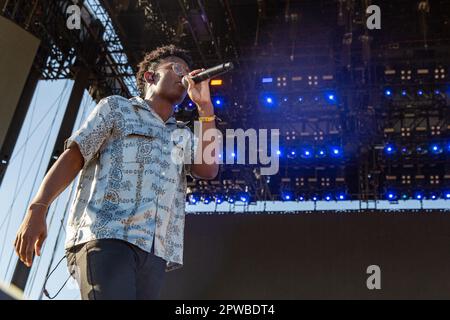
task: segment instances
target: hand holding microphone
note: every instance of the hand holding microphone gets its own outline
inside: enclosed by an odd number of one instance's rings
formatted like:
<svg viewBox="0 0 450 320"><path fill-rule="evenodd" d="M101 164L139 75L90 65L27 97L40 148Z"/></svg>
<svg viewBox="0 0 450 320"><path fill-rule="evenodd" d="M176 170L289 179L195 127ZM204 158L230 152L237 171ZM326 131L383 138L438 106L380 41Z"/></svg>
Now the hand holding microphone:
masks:
<svg viewBox="0 0 450 320"><path fill-rule="evenodd" d="M216 66L209 69L203 70L201 69L193 71L190 76L184 76L182 79L182 83L185 88L187 88L187 92L191 100L196 103L199 108L199 114L209 115L209 113L214 112L211 109L212 107L209 86L209 83L203 81L219 75L229 71L233 69L233 65L230 61Z"/></svg>
<svg viewBox="0 0 450 320"><path fill-rule="evenodd" d="M198 83L225 73L233 69L233 67L234 67L232 62L227 62L205 70L199 73L194 76L190 77L194 82L194 83ZM187 75L182 78L182 83L185 88L188 88L189 84L188 80L186 79Z"/></svg>

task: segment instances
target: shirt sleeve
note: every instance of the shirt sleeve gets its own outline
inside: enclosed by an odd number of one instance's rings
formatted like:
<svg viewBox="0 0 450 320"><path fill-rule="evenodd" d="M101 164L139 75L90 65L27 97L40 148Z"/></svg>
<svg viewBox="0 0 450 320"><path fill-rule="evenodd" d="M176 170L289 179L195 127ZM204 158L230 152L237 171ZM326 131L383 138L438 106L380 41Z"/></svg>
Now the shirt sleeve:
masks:
<svg viewBox="0 0 450 320"><path fill-rule="evenodd" d="M77 144L84 159L85 164L92 160L102 145L111 134L114 124L111 109L107 97L98 103L80 128L67 139L64 144L64 149L66 149L72 145L73 142Z"/></svg>

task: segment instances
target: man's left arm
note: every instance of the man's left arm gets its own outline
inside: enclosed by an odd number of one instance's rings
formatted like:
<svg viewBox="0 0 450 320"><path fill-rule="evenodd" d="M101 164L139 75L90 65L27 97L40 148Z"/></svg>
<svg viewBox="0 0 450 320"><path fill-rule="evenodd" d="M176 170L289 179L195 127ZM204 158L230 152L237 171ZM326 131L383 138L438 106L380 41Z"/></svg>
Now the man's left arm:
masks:
<svg viewBox="0 0 450 320"><path fill-rule="evenodd" d="M197 84L189 77L186 77L189 84L187 92L191 100L196 104L199 115L201 131L197 148L194 153L194 162L191 166L191 175L200 179L213 179L217 176L219 168L218 159L218 154L216 154L217 147L216 149L215 147L212 155L214 161L207 161L203 155L205 149L211 144L217 144L217 135L213 133L214 139L211 141L204 141L205 133L209 130L216 130L215 121L207 118L214 117L214 108L211 99L209 85L209 78ZM198 69L188 73L191 77L203 71L205 69Z"/></svg>
<svg viewBox="0 0 450 320"><path fill-rule="evenodd" d="M201 137L205 137L205 133L209 130L216 130L215 121L216 120L212 119L208 121L199 121L200 127L200 140L197 146L194 162L191 166L191 174L195 177L201 179L206 179L208 180L213 179L217 176L219 168L217 149L217 135L214 134L212 141L206 141ZM205 118L214 117L214 109L210 100L202 105L198 105L199 117L200 119ZM207 147L209 150L214 149L210 156L214 159L209 159L205 162L204 151Z"/></svg>

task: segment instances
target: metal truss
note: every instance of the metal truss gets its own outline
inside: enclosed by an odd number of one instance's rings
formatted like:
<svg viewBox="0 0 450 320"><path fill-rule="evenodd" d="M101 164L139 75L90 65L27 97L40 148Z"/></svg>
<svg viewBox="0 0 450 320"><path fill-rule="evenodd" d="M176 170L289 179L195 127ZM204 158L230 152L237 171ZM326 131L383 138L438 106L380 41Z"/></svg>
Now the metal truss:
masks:
<svg viewBox="0 0 450 320"><path fill-rule="evenodd" d="M68 30L67 25L67 8L75 3L68 0L36 0L31 1L11 0L5 2L2 15L12 20L36 36L41 40L41 47L34 66L42 72L42 79L49 80L73 78L76 65L83 65L91 71L92 77L91 82L96 85L92 92L97 100L102 96L110 94L118 94L129 96L138 94L133 71L128 61L120 40L115 31L110 19L98 0L80 1L81 11L81 30Z"/></svg>

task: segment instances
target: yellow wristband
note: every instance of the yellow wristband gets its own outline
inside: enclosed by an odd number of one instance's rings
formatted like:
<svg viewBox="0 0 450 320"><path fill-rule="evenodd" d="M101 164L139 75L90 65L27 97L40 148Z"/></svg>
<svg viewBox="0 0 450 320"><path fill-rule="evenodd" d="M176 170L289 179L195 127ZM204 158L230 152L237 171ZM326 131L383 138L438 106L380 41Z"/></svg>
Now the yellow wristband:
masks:
<svg viewBox="0 0 450 320"><path fill-rule="evenodd" d="M215 120L216 118L216 116L214 115L211 116L199 117L199 121L202 122L210 122Z"/></svg>

